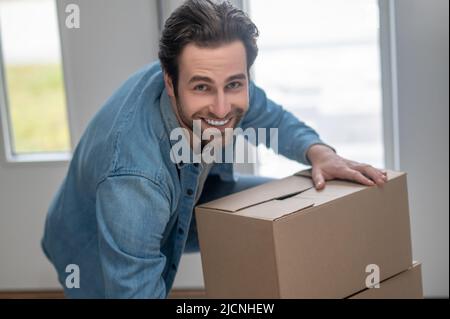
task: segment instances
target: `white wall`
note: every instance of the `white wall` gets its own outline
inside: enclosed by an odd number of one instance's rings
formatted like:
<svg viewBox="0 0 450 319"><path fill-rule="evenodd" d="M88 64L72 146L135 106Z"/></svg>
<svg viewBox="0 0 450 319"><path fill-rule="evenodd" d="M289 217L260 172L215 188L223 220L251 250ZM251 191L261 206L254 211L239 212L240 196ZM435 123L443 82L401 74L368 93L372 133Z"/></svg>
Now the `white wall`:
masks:
<svg viewBox="0 0 450 319"><path fill-rule="evenodd" d="M399 161L400 169L407 172L411 215L414 258L423 262L423 279L425 296L429 297L448 296L449 290L449 121L449 0L394 0L398 98L398 113Z"/></svg>
<svg viewBox="0 0 450 319"><path fill-rule="evenodd" d="M158 8L156 0L133 0L132 2L120 0L57 0L63 48L64 72L67 76L66 80L70 115L74 123L72 133L75 146L88 122L115 89L133 73L146 64L157 59L158 42L159 38L158 25ZM69 29L65 27L65 7L71 3L78 4L80 8L80 29Z"/></svg>

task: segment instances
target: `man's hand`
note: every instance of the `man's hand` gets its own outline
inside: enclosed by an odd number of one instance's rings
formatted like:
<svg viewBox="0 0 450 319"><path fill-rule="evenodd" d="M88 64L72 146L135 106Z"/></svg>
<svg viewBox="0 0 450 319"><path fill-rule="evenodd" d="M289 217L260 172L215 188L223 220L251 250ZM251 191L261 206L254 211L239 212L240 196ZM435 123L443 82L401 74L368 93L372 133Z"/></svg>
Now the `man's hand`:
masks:
<svg viewBox="0 0 450 319"><path fill-rule="evenodd" d="M336 154L332 149L324 145L316 144L309 148L307 155L312 165L312 178L316 189L319 190L325 188L325 181L337 178L354 181L364 185L371 186L375 185L382 186L387 180L386 172L375 168L369 165L356 162L345 159Z"/></svg>

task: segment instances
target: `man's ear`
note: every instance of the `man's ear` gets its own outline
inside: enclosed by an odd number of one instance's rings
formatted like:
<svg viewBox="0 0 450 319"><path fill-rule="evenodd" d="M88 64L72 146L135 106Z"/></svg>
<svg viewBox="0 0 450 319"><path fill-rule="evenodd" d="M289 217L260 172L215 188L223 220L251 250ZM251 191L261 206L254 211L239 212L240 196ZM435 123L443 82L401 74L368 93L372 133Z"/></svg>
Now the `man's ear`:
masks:
<svg viewBox="0 0 450 319"><path fill-rule="evenodd" d="M169 75L165 72L164 73L164 81L167 92L170 97L175 97L174 90L173 82Z"/></svg>

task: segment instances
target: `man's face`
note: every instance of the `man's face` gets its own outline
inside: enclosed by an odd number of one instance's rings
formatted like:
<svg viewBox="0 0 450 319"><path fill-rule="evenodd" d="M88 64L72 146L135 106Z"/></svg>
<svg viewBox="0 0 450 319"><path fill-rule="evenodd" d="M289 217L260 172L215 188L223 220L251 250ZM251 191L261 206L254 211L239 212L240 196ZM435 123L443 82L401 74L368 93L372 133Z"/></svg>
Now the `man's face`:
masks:
<svg viewBox="0 0 450 319"><path fill-rule="evenodd" d="M215 128L221 131L223 137L224 128L234 128L247 110L249 103L246 51L242 41L235 41L215 48L202 48L190 43L182 50L179 60L178 98L175 98L175 93L169 77L165 75L166 86L172 102L176 104L176 114L181 126L193 130L193 120L201 120L201 132L208 128Z"/></svg>

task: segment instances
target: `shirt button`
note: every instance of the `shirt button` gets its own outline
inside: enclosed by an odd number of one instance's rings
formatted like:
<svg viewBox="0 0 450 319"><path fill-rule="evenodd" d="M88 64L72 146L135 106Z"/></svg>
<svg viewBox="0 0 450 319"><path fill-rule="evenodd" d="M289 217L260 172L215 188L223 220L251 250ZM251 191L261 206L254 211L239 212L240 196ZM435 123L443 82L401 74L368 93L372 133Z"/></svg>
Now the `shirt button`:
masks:
<svg viewBox="0 0 450 319"><path fill-rule="evenodd" d="M188 190L187 188L187 195L189 196L193 195L194 192L193 191L190 187Z"/></svg>

